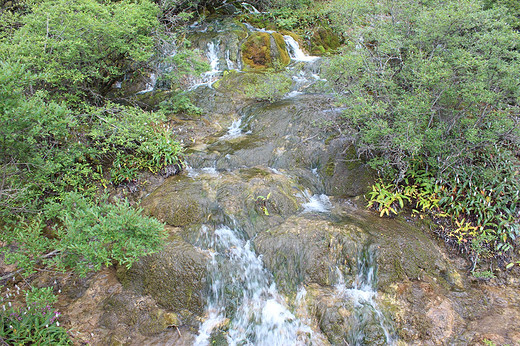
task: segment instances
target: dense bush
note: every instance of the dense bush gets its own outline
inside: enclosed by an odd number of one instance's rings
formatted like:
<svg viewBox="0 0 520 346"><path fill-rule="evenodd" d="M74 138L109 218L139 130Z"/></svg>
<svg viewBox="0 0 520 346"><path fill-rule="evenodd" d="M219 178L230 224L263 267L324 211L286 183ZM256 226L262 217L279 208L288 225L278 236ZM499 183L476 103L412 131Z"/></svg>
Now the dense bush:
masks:
<svg viewBox="0 0 520 346"><path fill-rule="evenodd" d="M2 52L3 59L22 63L35 74L46 89L52 91L62 99L65 92L69 99L74 100L87 97L92 98L105 95L113 83L120 79L126 74L138 70L153 54L154 41L152 33L158 28L159 23L157 19L158 9L154 4L148 1L104 3L93 0L48 0L33 6L30 13L20 18L21 28L13 33Z"/></svg>
<svg viewBox="0 0 520 346"><path fill-rule="evenodd" d="M126 74L145 67L153 53L155 41L154 30L158 30L157 7L149 1L100 2L92 0L49 0L45 1L27 1L15 12L2 12L2 19L11 18L0 30L0 213L3 230L0 236L7 246L2 249L9 263L15 263L29 274L37 267L46 266L61 269L74 268L82 273L113 263L129 265L139 257L157 250L164 235L162 225L155 220L144 217L126 203L109 204L106 199L99 199L100 192L111 183L117 185L135 180L140 171L147 170L156 173L166 167L182 165L182 149L167 126L163 112L146 112L138 108L113 103L104 97L111 84Z"/></svg>
<svg viewBox="0 0 520 346"><path fill-rule="evenodd" d="M428 186L436 186L430 198L437 199L439 208L452 219L454 226L447 234L462 243L471 244L475 239L495 254L510 250L519 232L517 225L520 217L518 191L520 187L518 153L520 143L519 104L520 89L517 77L520 73L519 33L513 30L503 7L484 9L478 1L431 1L424 3L411 3L404 1L382 3L360 0L355 2L337 1L335 24L350 41L341 55L333 59L328 72L347 109L341 125L347 128L360 156L367 157L372 165L380 174L386 187L375 192L372 197L384 199L379 192L402 193L417 182L417 173L428 176Z"/></svg>

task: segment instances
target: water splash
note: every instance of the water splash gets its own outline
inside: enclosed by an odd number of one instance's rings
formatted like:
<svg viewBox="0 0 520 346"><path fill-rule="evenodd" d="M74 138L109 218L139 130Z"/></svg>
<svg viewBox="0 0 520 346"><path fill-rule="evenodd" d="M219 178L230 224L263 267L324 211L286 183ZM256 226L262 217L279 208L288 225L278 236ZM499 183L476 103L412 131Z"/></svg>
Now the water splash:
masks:
<svg viewBox="0 0 520 346"><path fill-rule="evenodd" d="M228 128L226 135L222 136L221 139L231 139L236 138L242 135L243 134L242 129L242 117L238 119L233 121L231 125Z"/></svg>
<svg viewBox="0 0 520 346"><path fill-rule="evenodd" d="M235 68L235 66L233 62L230 57L230 51L226 49L225 56L227 68L229 70L234 70Z"/></svg>
<svg viewBox="0 0 520 346"><path fill-rule="evenodd" d="M218 65L219 65L218 50L219 44L215 45L215 43L210 41L207 45L207 51L206 55L208 59L210 64L211 70L209 73L214 73L219 72Z"/></svg>
<svg viewBox="0 0 520 346"><path fill-rule="evenodd" d="M185 169L186 173L187 171L187 176L193 178L197 177L201 174L204 174L212 176L217 176L220 174L219 173L215 166L208 167L204 167L197 169L194 168L188 165L187 165Z"/></svg>
<svg viewBox="0 0 520 346"><path fill-rule="evenodd" d="M332 207L332 205L328 196L324 194L317 195L313 195L307 190L303 192L303 197L307 202L301 205L304 208L303 213L309 213L313 212L324 213L329 213Z"/></svg>
<svg viewBox="0 0 520 346"><path fill-rule="evenodd" d="M255 7L251 4L244 2L241 3L244 8L249 11L250 14L260 14L261 12Z"/></svg>
<svg viewBox="0 0 520 346"><path fill-rule="evenodd" d="M300 47L297 41L292 37L288 35L284 35L284 39L286 44L289 55L292 60L299 61L310 62L319 59L319 57L306 55Z"/></svg>
<svg viewBox="0 0 520 346"><path fill-rule="evenodd" d="M261 28L257 28L248 23L243 23L246 28L250 31L255 32L262 32L272 34L277 32L273 30L268 30Z"/></svg>
<svg viewBox="0 0 520 346"><path fill-rule="evenodd" d="M312 339L313 333L312 329L297 318L288 308L283 298L277 291L274 283L270 283L271 277L263 265L261 258L253 250L249 241L242 238L237 230L222 225L211 234L207 227L203 227L202 243L210 249L212 256L209 266L210 284L208 299L208 318L201 326L194 345L209 345L212 333L219 333L219 328L226 329L226 338L229 345L264 345L269 346L302 345L309 344Z"/></svg>
<svg viewBox="0 0 520 346"><path fill-rule="evenodd" d="M151 73L149 77L149 81L146 83L145 88L145 89L138 92L136 93L138 94L142 94L154 91L157 81L157 76L155 73Z"/></svg>
<svg viewBox="0 0 520 346"><path fill-rule="evenodd" d="M193 90L198 88L202 86L207 86L212 87L213 83L217 81L220 76L222 72L219 68L220 64L219 54L220 44L219 42L207 42L205 54L208 61L210 65L211 70L203 73L200 78L195 78L189 90Z"/></svg>

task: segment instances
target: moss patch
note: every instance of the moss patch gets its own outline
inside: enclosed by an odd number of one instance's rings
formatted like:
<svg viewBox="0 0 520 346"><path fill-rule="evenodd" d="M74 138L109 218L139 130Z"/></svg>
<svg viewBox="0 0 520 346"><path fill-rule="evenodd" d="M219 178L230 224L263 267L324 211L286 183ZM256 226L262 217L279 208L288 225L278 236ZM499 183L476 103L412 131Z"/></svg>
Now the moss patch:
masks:
<svg viewBox="0 0 520 346"><path fill-rule="evenodd" d="M277 33L273 33L271 37L274 39L274 42L276 46L276 50L278 53L277 59L282 66L287 66L290 62L291 60L287 51L286 44L282 34Z"/></svg>
<svg viewBox="0 0 520 346"><path fill-rule="evenodd" d="M256 32L251 34L244 44L242 46L242 58L244 65L252 69L256 70L268 68L277 68L287 66L290 62L290 58L287 52L285 42L283 37L281 34L277 33L270 34L265 32Z"/></svg>
<svg viewBox="0 0 520 346"><path fill-rule="evenodd" d="M318 27L313 33L311 37L311 55L322 55L333 51L340 47L341 43L341 38L337 35L330 29L322 27Z"/></svg>
<svg viewBox="0 0 520 346"><path fill-rule="evenodd" d="M244 64L245 64L254 69L262 69L268 67L271 62L270 39L270 34L263 32L257 32L252 34L242 46L242 57Z"/></svg>

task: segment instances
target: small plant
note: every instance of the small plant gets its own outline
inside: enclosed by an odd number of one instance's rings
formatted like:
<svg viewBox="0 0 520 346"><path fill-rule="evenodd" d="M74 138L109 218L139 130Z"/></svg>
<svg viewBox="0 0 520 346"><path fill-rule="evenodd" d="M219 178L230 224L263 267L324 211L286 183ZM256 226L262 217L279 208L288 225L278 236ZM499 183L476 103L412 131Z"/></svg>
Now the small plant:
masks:
<svg viewBox="0 0 520 346"><path fill-rule="evenodd" d="M374 208L380 212L380 216L394 216L398 214L398 210L404 207L404 200L410 201L410 197L402 193L397 190L397 186L393 184L384 184L382 180L373 185L372 186L372 191L368 193L370 197L368 205L368 208Z"/></svg>
<svg viewBox="0 0 520 346"><path fill-rule="evenodd" d="M72 343L65 329L60 325L59 320L60 313L55 310L51 305L56 302L56 297L52 292L52 287L40 288L33 287L31 290L26 292L26 300L24 305L20 307L14 307L11 301L2 299L2 308L0 311L0 338L5 344L14 345L68 345Z"/></svg>
<svg viewBox="0 0 520 346"><path fill-rule="evenodd" d="M268 216L270 215L268 210L267 208L267 204L271 195L269 192L267 196L261 196L261 195L254 198L253 199L258 207L259 207L264 214L264 215Z"/></svg>
<svg viewBox="0 0 520 346"><path fill-rule="evenodd" d="M495 278L495 276L493 272L489 270L484 270L486 271L472 271L472 275L476 278L480 279L487 280Z"/></svg>

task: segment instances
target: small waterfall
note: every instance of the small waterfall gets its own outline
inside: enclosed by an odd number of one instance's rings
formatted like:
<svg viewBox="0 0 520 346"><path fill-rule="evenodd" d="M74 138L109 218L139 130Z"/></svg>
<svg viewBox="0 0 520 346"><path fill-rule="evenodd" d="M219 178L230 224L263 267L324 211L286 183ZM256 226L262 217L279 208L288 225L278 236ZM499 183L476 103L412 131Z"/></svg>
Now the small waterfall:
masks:
<svg viewBox="0 0 520 346"><path fill-rule="evenodd" d="M206 72L202 74L201 78L198 78L193 81L191 86L188 90L193 90L201 86L205 85L210 86L218 79L222 72L219 68L220 60L218 54L220 45L218 41L216 44L213 42L208 42L206 48L205 54L208 61L210 65L211 70Z"/></svg>
<svg viewBox="0 0 520 346"><path fill-rule="evenodd" d="M214 73L219 72L218 67L219 63L218 52L218 42L216 46L214 42L209 42L207 46L207 51L206 55L209 61L211 69L212 70L207 73Z"/></svg>
<svg viewBox="0 0 520 346"><path fill-rule="evenodd" d="M138 94L142 94L150 92L152 92L155 88L157 81L157 76L155 73L151 73L149 77L149 81L146 83L145 88L145 89L138 92L136 93Z"/></svg>
<svg viewBox="0 0 520 346"><path fill-rule="evenodd" d="M221 139L231 139L239 137L242 133L242 117L238 119L233 121L231 125L228 128L227 134L221 137Z"/></svg>
<svg viewBox="0 0 520 346"><path fill-rule="evenodd" d="M284 35L284 39L287 46L289 55L293 60L300 61L308 62L313 61L319 59L319 57L306 55L300 47L297 41L292 37L288 35Z"/></svg>
<svg viewBox="0 0 520 346"><path fill-rule="evenodd" d="M282 296L278 294L274 283L270 283L271 277L263 265L261 258L253 250L249 241L242 239L237 230L222 226L215 230L214 234L210 234L207 227L203 228L203 243L211 254L210 269L210 286L208 298L208 318L201 326L194 345L210 345L212 333L224 332L229 345L264 345L268 346L303 345L308 344L312 338L313 332L311 328L303 323L288 309Z"/></svg>
<svg viewBox="0 0 520 346"><path fill-rule="evenodd" d="M316 212L323 213L329 213L332 207L331 203L328 196L324 194L317 195L313 195L307 190L303 192L303 198L308 201L301 206L304 208L303 212L306 213Z"/></svg>
<svg viewBox="0 0 520 346"><path fill-rule="evenodd" d="M231 70L235 69L235 66L233 62L230 58L230 51L226 49L225 56L227 67L228 70Z"/></svg>
<svg viewBox="0 0 520 346"><path fill-rule="evenodd" d="M218 169L217 171L216 166L204 167L197 169L194 168L188 165L187 165L185 169L186 173L187 171L187 176L193 178L197 177L201 174L205 174L211 176L218 176L219 174Z"/></svg>
<svg viewBox="0 0 520 346"><path fill-rule="evenodd" d="M345 284L344 278L339 268L336 268L337 282L335 286L337 295L354 303L354 310L355 322L352 327L348 342L349 345L364 345L365 331L369 324L377 325L386 338L386 344L395 345L396 342L392 326L381 311L375 299L377 295L376 287L377 285L377 278L376 255L374 248L367 245L363 249L357 259L357 265L358 273L354 282L351 288L347 288Z"/></svg>
<svg viewBox="0 0 520 346"><path fill-rule="evenodd" d="M244 2L241 3L244 8L244 9L248 10L250 14L260 14L261 12L252 5L248 3Z"/></svg>

